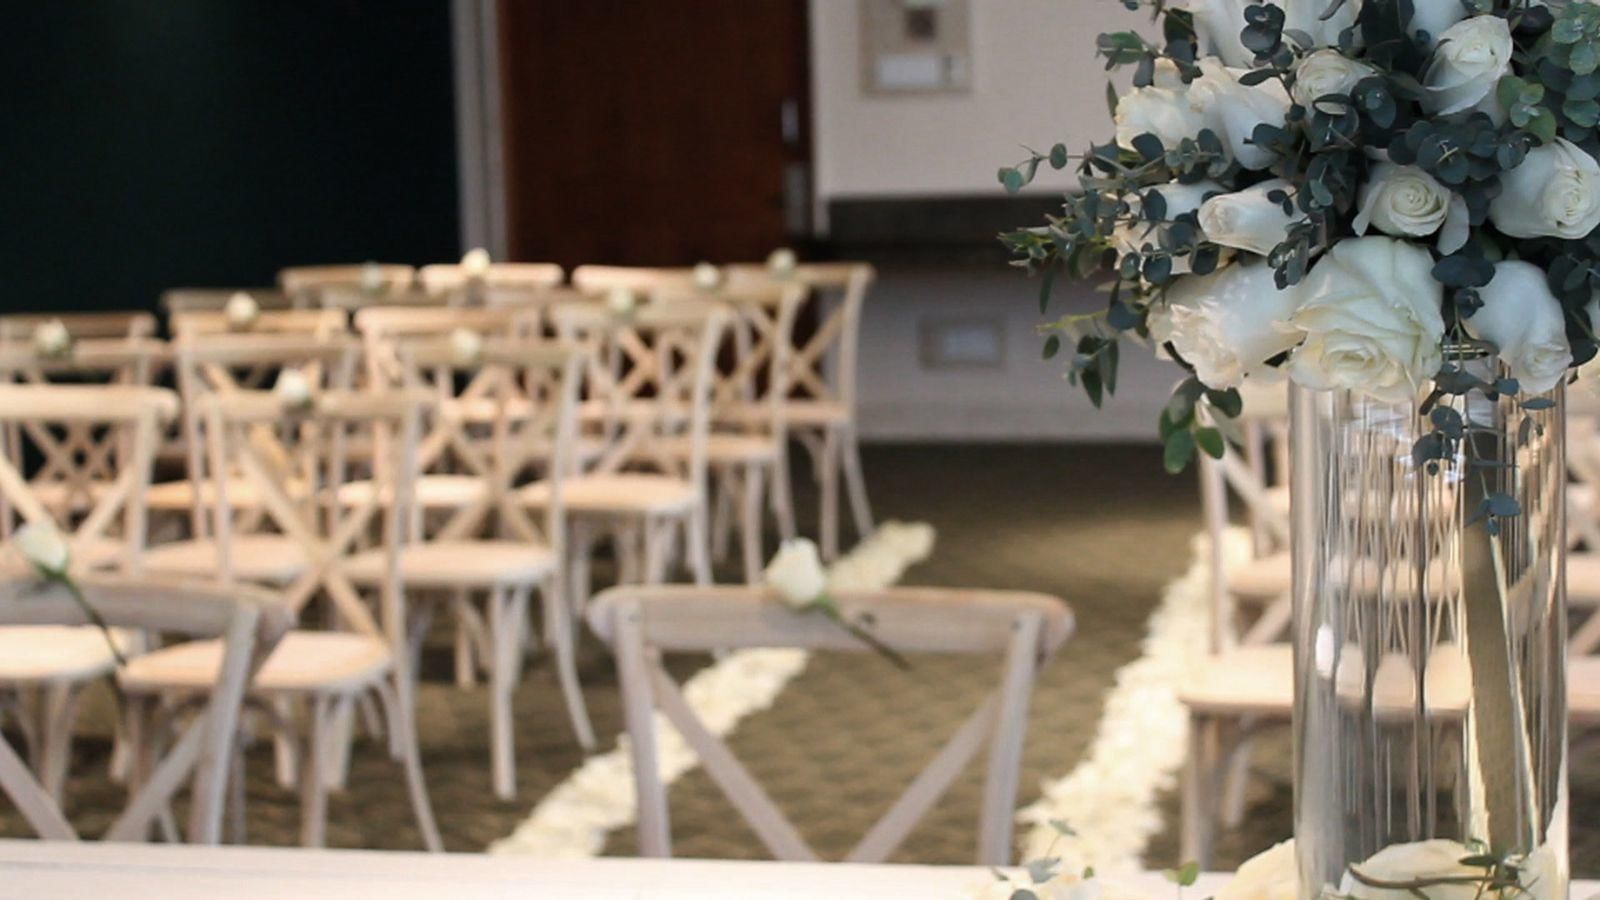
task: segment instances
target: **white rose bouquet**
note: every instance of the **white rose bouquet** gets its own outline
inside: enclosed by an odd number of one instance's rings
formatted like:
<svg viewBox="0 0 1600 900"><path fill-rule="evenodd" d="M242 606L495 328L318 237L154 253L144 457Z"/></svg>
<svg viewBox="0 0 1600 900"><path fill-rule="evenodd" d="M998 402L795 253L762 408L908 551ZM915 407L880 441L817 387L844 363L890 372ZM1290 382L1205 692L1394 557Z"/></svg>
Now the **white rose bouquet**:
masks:
<svg viewBox="0 0 1600 900"><path fill-rule="evenodd" d="M1184 469L1198 450L1220 456L1225 446L1217 425L1240 413L1243 381L1284 375L1309 388L1353 390L1381 402L1432 405L1443 395L1517 395L1526 409L1551 403L1541 396L1596 354L1594 312L1600 305L1600 4L1568 0L1120 0L1125 7L1152 9L1159 38L1131 31L1100 35L1096 47L1109 68L1132 68L1132 89L1107 91L1115 129L1110 140L1077 155L1061 144L998 172L1005 189L1019 191L1043 169L1075 168L1079 187L1044 225L1002 235L1016 265L1042 276L1041 309L1048 309L1055 275L1109 274L1109 302L1093 315L1066 315L1042 325L1046 358L1069 349L1071 378L1097 406L1115 387L1119 345L1124 338L1156 343L1189 374L1160 418L1168 469ZM1417 443L1419 463L1446 458L1462 450L1459 424L1445 416L1441 428ZM1461 362L1495 353L1507 377L1472 375Z"/></svg>

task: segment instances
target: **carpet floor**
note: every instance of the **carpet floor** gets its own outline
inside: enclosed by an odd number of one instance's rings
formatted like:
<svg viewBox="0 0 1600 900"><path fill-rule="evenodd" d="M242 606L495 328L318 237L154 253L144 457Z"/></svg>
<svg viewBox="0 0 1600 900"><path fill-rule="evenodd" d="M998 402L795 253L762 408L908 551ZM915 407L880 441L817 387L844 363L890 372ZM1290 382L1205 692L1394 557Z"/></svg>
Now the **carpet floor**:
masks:
<svg viewBox="0 0 1600 900"><path fill-rule="evenodd" d="M1078 632L1040 679L1033 699L1019 802L1036 798L1041 781L1071 771L1093 736L1102 700L1117 668L1135 658L1146 621L1166 584L1189 567L1190 540L1200 527L1195 479L1162 475L1157 448L1118 446L888 446L866 447L866 468L877 517L931 522L939 533L933 560L910 570L907 583L1025 589L1055 594L1074 606ZM747 717L728 742L823 858L843 856L995 682L995 668L956 658L918 656L904 673L871 654L819 653L769 709ZM514 801L497 801L490 790L485 689L453 686L446 637L441 631L427 650L418 702L423 756L433 803L448 850L478 851L510 833L542 796L581 763L550 667L536 658L515 696L518 788ZM328 841L331 846L406 849L420 847L398 768L372 739L356 745L348 787L330 800ZM694 770L671 786L669 797L675 852L685 857L765 857L763 848L703 771ZM1218 863L1229 867L1291 832L1287 732L1263 738L1244 826L1220 836ZM972 859L982 770L973 766L895 855L898 861L958 863ZM248 757L247 832L250 843L293 844L299 838L296 794L273 783L268 748L258 746ZM121 803L121 791L105 777L106 741L89 737L81 741L68 787L69 814L92 834ZM1600 761L1591 754L1572 759L1574 874L1600 876ZM604 647L586 640L580 661L586 699L604 750L623 727L615 673ZM1176 864L1177 797L1166 797L1162 808L1166 828L1150 846L1146 862L1157 868ZM25 835L26 827L8 806L0 802L0 836ZM634 833L626 827L611 834L605 853L630 854ZM815 499L797 477L802 528L814 523ZM706 657L670 658L669 667L681 679L707 663ZM735 579L737 566L726 566L718 574Z"/></svg>

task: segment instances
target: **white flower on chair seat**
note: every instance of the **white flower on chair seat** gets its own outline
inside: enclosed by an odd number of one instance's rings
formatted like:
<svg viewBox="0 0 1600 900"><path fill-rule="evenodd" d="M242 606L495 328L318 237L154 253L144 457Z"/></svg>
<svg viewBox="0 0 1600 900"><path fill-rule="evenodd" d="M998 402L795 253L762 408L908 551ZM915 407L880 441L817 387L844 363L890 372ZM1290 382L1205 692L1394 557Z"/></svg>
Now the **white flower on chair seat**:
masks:
<svg viewBox="0 0 1600 900"><path fill-rule="evenodd" d="M17 530L13 538L13 544L26 560L42 574L58 576L66 571L70 558L70 548L62 533L50 524L28 523Z"/></svg>
<svg viewBox="0 0 1600 900"><path fill-rule="evenodd" d="M638 304L638 298L634 291L624 286L617 286L609 290L606 296L606 305L613 313L619 316L627 316L632 314Z"/></svg>
<svg viewBox="0 0 1600 900"><path fill-rule="evenodd" d="M487 250L481 247L477 247L466 252L461 259L460 267L464 275L470 278L482 278L488 273L492 260Z"/></svg>
<svg viewBox="0 0 1600 900"><path fill-rule="evenodd" d="M694 266L692 273L693 284L702 291L714 291L721 285L723 278L721 271L713 263L702 261Z"/></svg>
<svg viewBox="0 0 1600 900"><path fill-rule="evenodd" d="M474 365L481 359L484 347L484 338L479 332L465 327L458 327L451 332L450 341L452 356L455 362L461 365Z"/></svg>
<svg viewBox="0 0 1600 900"><path fill-rule="evenodd" d="M279 373L274 386L274 393L285 408L297 410L308 408L312 402L312 389L304 374L294 369L284 369Z"/></svg>
<svg viewBox="0 0 1600 900"><path fill-rule="evenodd" d="M769 255L766 263L769 274L777 278L786 278L793 274L799 263L795 251L790 248L783 247L773 250Z"/></svg>
<svg viewBox="0 0 1600 900"><path fill-rule="evenodd" d="M67 355L71 349L73 341L70 333L61 319L50 319L37 326L32 335L32 343L36 352L43 356L52 357L59 357Z"/></svg>
<svg viewBox="0 0 1600 900"><path fill-rule="evenodd" d="M817 547L810 539L800 538L783 542L764 572L764 582L778 593L785 603L794 608L801 609L811 606L821 598L827 586L827 575L822 565Z"/></svg>
<svg viewBox="0 0 1600 900"><path fill-rule="evenodd" d="M241 291L233 294L228 300L224 308L225 317L230 328L237 330L247 330L253 326L259 317L260 313L260 308L257 302L249 293Z"/></svg>

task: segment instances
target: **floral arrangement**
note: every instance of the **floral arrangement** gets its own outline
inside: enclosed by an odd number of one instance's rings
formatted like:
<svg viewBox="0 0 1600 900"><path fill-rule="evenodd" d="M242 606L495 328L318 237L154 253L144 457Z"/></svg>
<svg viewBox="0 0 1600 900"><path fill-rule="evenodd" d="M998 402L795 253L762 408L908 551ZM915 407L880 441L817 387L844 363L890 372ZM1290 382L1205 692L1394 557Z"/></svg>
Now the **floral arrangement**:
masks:
<svg viewBox="0 0 1600 900"><path fill-rule="evenodd" d="M126 663L120 642L108 624L95 607L88 602L71 574L71 549L67 538L52 525L40 523L27 523L17 530L12 539L14 549L46 585L56 584L64 588L92 625L99 629L105 640L112 657L119 666Z"/></svg>
<svg viewBox="0 0 1600 900"><path fill-rule="evenodd" d="M1116 135L1076 156L1060 143L998 173L1007 190L1019 191L1042 169L1076 167L1079 188L1045 224L1001 235L1017 266L1042 275L1041 310L1048 310L1057 273L1109 275L1109 300L1091 315L1064 315L1042 326L1047 359L1070 347L1070 376L1096 405L1115 390L1119 347L1124 337L1157 345L1188 373L1159 420L1168 469L1181 471L1199 450L1220 457L1226 421L1241 412L1240 384L1281 374L1313 389L1348 389L1386 403L1420 402L1427 411L1443 395L1520 396L1526 408L1549 406L1544 393L1594 355L1600 259L1600 6L1574 0L1119 0L1127 9L1152 9L1160 38L1129 31L1100 35L1096 48L1110 69L1132 68L1132 90L1108 93ZM1461 450L1462 422L1445 413L1415 449L1420 462L1444 459ZM1464 350L1495 353L1510 377L1486 378L1463 371Z"/></svg>

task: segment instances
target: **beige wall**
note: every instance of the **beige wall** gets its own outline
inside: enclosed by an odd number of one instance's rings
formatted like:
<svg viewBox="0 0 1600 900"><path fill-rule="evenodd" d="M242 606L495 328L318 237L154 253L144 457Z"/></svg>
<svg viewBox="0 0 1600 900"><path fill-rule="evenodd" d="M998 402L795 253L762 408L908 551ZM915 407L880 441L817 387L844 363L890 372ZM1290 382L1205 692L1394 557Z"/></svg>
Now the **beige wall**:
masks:
<svg viewBox="0 0 1600 900"><path fill-rule="evenodd" d="M971 1L973 86L970 93L938 96L868 97L861 92L857 0L811 0L816 181L819 205L832 196L860 195L982 193L998 190L995 169L1023 158L1023 143L1044 151L1059 140L1078 151L1092 139L1105 140L1110 132L1104 97L1107 74L1093 54L1093 40L1100 31L1129 27L1145 21L1113 0L975 0ZM1068 183L1061 177L1044 182L1046 190Z"/></svg>

